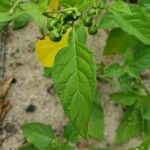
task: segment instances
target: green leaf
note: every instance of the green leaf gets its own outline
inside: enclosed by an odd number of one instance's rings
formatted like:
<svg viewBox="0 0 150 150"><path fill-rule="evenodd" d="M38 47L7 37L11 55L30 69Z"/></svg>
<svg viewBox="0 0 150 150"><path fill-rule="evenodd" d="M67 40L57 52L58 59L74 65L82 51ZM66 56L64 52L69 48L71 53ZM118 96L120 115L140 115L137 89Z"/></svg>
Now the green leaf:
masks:
<svg viewBox="0 0 150 150"><path fill-rule="evenodd" d="M132 65L133 65L134 68L139 72L140 72L146 69L150 69L150 46L141 45L137 45L137 47L135 51L134 56L135 57Z"/></svg>
<svg viewBox="0 0 150 150"><path fill-rule="evenodd" d="M113 63L115 64L112 64L108 66L105 68L104 67L104 71L103 76L106 77L116 77L117 78L124 74L124 68L119 65L118 63Z"/></svg>
<svg viewBox="0 0 150 150"><path fill-rule="evenodd" d="M102 18L100 22L98 27L101 29L110 29L119 27L117 23L114 21L114 17L112 13L106 13Z"/></svg>
<svg viewBox="0 0 150 150"><path fill-rule="evenodd" d="M95 138L99 140L104 140L104 119L103 110L101 104L101 95L97 90L94 100L94 102L92 114L90 118L88 129L88 135L91 137Z"/></svg>
<svg viewBox="0 0 150 150"><path fill-rule="evenodd" d="M144 119L149 120L150 120L150 109L148 109L144 112L143 117Z"/></svg>
<svg viewBox="0 0 150 150"><path fill-rule="evenodd" d="M78 35L81 35L77 37L79 39L77 40L81 42L81 43L86 45L87 41L87 33L85 28L83 24L81 22L80 25L79 24L76 28L78 29L76 31Z"/></svg>
<svg viewBox="0 0 150 150"><path fill-rule="evenodd" d="M15 13L12 15L11 15L7 12L0 12L0 23L3 22L5 22L10 21L14 19L20 15L24 14L22 13L24 12L19 12Z"/></svg>
<svg viewBox="0 0 150 150"><path fill-rule="evenodd" d="M31 19L31 17L27 14L23 14L14 19L13 29L14 28L15 29L19 29L24 27L28 24Z"/></svg>
<svg viewBox="0 0 150 150"><path fill-rule="evenodd" d="M122 90L125 91L131 91L132 89L132 85L131 87L132 82L132 78L126 73L124 74L118 78L119 83Z"/></svg>
<svg viewBox="0 0 150 150"><path fill-rule="evenodd" d="M131 110L127 111L119 126L117 131L116 144L124 144L122 143L126 142L132 138L135 137L140 134L141 130L141 120L139 118L139 112L135 110L132 107Z"/></svg>
<svg viewBox="0 0 150 150"><path fill-rule="evenodd" d="M112 5L112 9L117 12L120 13L132 14L131 13L130 6L129 8L127 4L128 3L126 3L122 1L115 1Z"/></svg>
<svg viewBox="0 0 150 150"><path fill-rule="evenodd" d="M37 3L32 2L28 3L24 3L20 4L21 9L32 17L37 24L38 24L40 28L44 30L45 33L46 31L45 26L47 18L43 15L43 11L44 12L47 10L48 6L48 4L49 0L44 0L40 1Z"/></svg>
<svg viewBox="0 0 150 150"><path fill-rule="evenodd" d="M149 17L145 11L143 11L143 9L137 6L132 6L131 8L130 6L131 12L131 14L123 13L119 13L116 11L111 10L113 11L111 11L114 17L114 20L122 30L126 32L131 35L133 35L138 39L145 44L150 45L150 27L149 29L150 24Z"/></svg>
<svg viewBox="0 0 150 150"><path fill-rule="evenodd" d="M7 12L12 6L15 1L16 0L0 0L0 12Z"/></svg>
<svg viewBox="0 0 150 150"><path fill-rule="evenodd" d="M82 4L84 0L61 0L62 4L65 6L72 6L72 7L81 5Z"/></svg>
<svg viewBox="0 0 150 150"><path fill-rule="evenodd" d="M110 95L113 101L114 101L122 105L124 105L129 106L134 104L136 100L142 99L141 98L141 96L133 92L118 92L114 93Z"/></svg>
<svg viewBox="0 0 150 150"><path fill-rule="evenodd" d="M23 146L25 147L20 147L19 150L38 150L38 149L32 146Z"/></svg>
<svg viewBox="0 0 150 150"><path fill-rule="evenodd" d="M22 128L24 136L26 137L28 142L31 144L32 144L36 147L41 150L49 150L50 147L49 147L51 143L55 138L52 128L48 125L47 125L40 123L31 123L24 125Z"/></svg>
<svg viewBox="0 0 150 150"><path fill-rule="evenodd" d="M96 69L92 52L85 46L78 41L78 37L77 32L78 33L77 29L75 28L72 32L68 46L60 51L56 57L55 59L53 71L53 77L54 83L62 104L66 113L67 114L74 125L83 137L86 137L87 133L88 126L88 122L90 117L93 103L93 99L95 94L96 80Z"/></svg>
<svg viewBox="0 0 150 150"><path fill-rule="evenodd" d="M74 143L78 143L80 141L81 137L75 128L72 124L73 123L68 123L67 126L64 127L64 137L69 141Z"/></svg>
<svg viewBox="0 0 150 150"><path fill-rule="evenodd" d="M110 55L115 53L119 53L127 51L128 48L132 48L137 42L136 38L134 36L130 35L118 28L117 29L113 29L110 33L108 38L107 41L104 51L105 56L106 55Z"/></svg>
<svg viewBox="0 0 150 150"><path fill-rule="evenodd" d="M91 4L95 1L97 0L61 0L61 4L62 2L63 6L68 7L77 7L80 9L78 10L83 10L85 8L90 4Z"/></svg>

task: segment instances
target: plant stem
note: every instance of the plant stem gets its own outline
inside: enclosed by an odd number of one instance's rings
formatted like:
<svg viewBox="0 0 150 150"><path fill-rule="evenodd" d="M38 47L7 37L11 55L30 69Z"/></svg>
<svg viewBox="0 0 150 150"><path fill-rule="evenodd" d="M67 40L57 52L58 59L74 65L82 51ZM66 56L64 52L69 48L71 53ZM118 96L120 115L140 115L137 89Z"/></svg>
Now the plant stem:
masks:
<svg viewBox="0 0 150 150"><path fill-rule="evenodd" d="M16 0L16 1L12 7L10 8L9 13L12 14L13 14L14 11L17 6L22 0Z"/></svg>

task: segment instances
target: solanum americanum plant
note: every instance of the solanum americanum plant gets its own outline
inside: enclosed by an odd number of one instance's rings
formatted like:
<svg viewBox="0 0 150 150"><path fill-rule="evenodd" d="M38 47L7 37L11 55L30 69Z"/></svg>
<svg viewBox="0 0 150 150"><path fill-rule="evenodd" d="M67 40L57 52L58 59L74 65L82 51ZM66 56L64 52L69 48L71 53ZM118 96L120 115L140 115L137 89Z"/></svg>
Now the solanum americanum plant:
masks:
<svg viewBox="0 0 150 150"><path fill-rule="evenodd" d="M99 101L102 94L104 93L98 94L96 87L96 83L107 82L111 84L117 85L119 90L114 93L109 94L111 99L116 103L121 104L125 111L124 115L117 130L116 142L115 145L122 144L135 137L140 136L141 138L141 145L129 150L148 150L150 142L150 98L149 85L142 76L145 70L150 70L150 0L139 0L135 3L126 2L122 0L115 0L111 3L104 0L31 0L27 1L23 0L8 0L4 1L0 0L0 24L1 30L7 25L12 22L15 29L22 27L29 21L33 20L37 25L43 35L44 39L38 40L35 47L38 59L45 69L46 76L51 77L53 81L57 94L64 109L65 114L69 117L70 123L65 130L65 137L72 142L76 141L82 138L92 137L98 140L104 140L104 118L102 106ZM56 140L51 128L46 125L33 123L24 126L23 131L29 143L33 145L32 149L46 150L51 149L74 149L69 146L62 148L64 145ZM123 61L116 63L115 58L109 65L105 62L95 62L93 52L87 45L87 40L88 36L93 36L102 31L103 30L108 30L108 38L102 55L105 55L106 59L112 56L119 55L121 56ZM29 133L34 132L32 128L42 129L38 132L42 132L47 138L54 140L43 141L44 145L41 145L37 142L36 137L29 135ZM68 135L72 128L76 131L76 137L73 138ZM46 132L46 130L49 134L49 137ZM27 150L31 148L30 145Z"/></svg>

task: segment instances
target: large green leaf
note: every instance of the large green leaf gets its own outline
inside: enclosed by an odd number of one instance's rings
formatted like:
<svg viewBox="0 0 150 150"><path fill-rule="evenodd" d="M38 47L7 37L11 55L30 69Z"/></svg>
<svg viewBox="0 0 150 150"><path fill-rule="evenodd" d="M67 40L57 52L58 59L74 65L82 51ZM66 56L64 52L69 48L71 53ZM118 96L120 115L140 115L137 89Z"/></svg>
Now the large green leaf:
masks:
<svg viewBox="0 0 150 150"><path fill-rule="evenodd" d="M97 90L94 100L94 102L92 114L90 118L88 129L88 134L89 136L99 140L104 140L104 120L103 109L101 105L101 95Z"/></svg>
<svg viewBox="0 0 150 150"><path fill-rule="evenodd" d="M61 102L67 115L83 137L86 137L87 133L89 119L90 117L93 104L93 100L95 93L96 77L95 72L96 69L92 52L85 46L78 41L78 36L81 36L76 34L77 32L78 33L76 27L72 32L68 46L60 51L56 57L53 70L53 76L54 84L55 86Z"/></svg>
<svg viewBox="0 0 150 150"><path fill-rule="evenodd" d="M146 12L141 8L137 6L132 6L131 8L130 6L131 12L130 14L126 13L119 13L116 11L111 11L114 17L114 20L122 30L126 32L131 35L135 35L134 36L145 44L150 45L150 23L149 19L150 19Z"/></svg>
<svg viewBox="0 0 150 150"><path fill-rule="evenodd" d="M139 112L131 108L131 110L127 111L118 128L117 132L116 143L119 144L123 144L123 143L128 141L130 139L140 134L141 130L141 120L139 118Z"/></svg>
<svg viewBox="0 0 150 150"><path fill-rule="evenodd" d="M130 35L118 28L117 29L113 29L109 35L109 37L108 37L104 52L104 54L109 55L116 53L124 52L128 50L128 48L132 48L137 42L136 38L134 36Z"/></svg>
<svg viewBox="0 0 150 150"><path fill-rule="evenodd" d="M49 150L51 142L53 141L55 137L54 138L54 134L52 128L48 125L47 125L40 123L31 123L27 124L22 127L23 133L24 134L26 138L29 143L34 145L37 148L41 150Z"/></svg>

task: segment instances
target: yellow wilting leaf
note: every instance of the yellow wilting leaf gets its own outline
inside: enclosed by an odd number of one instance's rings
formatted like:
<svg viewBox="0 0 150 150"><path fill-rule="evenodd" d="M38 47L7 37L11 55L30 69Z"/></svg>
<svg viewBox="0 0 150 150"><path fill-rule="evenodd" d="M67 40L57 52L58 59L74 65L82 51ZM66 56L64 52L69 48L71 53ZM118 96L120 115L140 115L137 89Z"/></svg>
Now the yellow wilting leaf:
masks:
<svg viewBox="0 0 150 150"><path fill-rule="evenodd" d="M68 31L59 42L54 42L50 40L48 36L44 37L46 38L38 41L37 40L36 47L37 56L39 60L44 66L45 67L52 67L54 62L55 57L56 55L60 50L68 45L68 40L69 32L71 31Z"/></svg>
<svg viewBox="0 0 150 150"><path fill-rule="evenodd" d="M49 4L49 9L52 10L58 10L60 5L60 1L58 0L51 0Z"/></svg>

